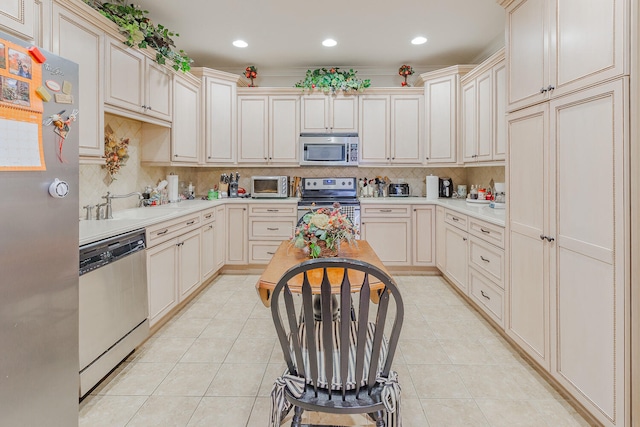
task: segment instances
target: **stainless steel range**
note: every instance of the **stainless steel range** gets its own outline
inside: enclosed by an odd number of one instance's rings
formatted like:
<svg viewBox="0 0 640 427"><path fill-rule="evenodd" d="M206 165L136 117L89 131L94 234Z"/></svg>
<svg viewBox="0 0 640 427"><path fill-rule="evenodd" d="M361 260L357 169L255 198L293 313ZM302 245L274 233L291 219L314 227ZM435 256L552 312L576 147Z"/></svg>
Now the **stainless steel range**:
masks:
<svg viewBox="0 0 640 427"><path fill-rule="evenodd" d="M360 230L360 203L357 197L357 182L356 178L302 178L302 197L298 204L298 221L309 211L322 207L331 207L335 202L339 202L343 213L349 218L357 229Z"/></svg>

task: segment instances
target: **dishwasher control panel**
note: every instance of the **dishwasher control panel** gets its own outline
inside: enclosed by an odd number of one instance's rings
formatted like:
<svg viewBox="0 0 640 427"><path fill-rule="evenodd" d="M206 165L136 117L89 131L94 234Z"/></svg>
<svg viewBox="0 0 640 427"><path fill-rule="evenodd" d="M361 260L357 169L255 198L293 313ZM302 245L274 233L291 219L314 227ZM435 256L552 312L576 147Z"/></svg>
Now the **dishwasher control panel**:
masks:
<svg viewBox="0 0 640 427"><path fill-rule="evenodd" d="M144 230L136 230L136 231L116 236L80 247L79 262L79 276L85 274L109 264L129 255L145 249L146 245Z"/></svg>

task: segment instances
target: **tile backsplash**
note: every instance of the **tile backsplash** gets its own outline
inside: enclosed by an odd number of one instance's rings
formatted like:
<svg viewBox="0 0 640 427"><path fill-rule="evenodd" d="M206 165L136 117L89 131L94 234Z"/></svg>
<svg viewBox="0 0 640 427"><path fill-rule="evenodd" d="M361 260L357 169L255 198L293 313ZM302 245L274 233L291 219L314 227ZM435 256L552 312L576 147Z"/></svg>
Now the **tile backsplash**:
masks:
<svg viewBox="0 0 640 427"><path fill-rule="evenodd" d="M372 178L377 176L388 177L390 182L397 183L404 182L409 184L412 196L426 196L426 176L431 174L452 179L455 185L462 184L478 184L487 186L492 178L496 182L505 182L505 167L463 167L445 168L413 167L394 168L390 167L294 167L272 168L230 166L222 168L170 167L148 167L140 165L140 143L142 126L141 122L105 113L105 124L110 126L118 139L129 138L129 159L112 181L102 164L80 164L80 218L85 216L84 205L95 205L105 201L101 198L108 191L114 194L124 194L136 191L143 191L146 185L154 185L171 173L179 175L179 181L186 184L193 183L198 196L205 195L207 191L219 182L220 174L238 171L241 175L240 186L250 192L250 177L260 175L282 175L308 177L343 177ZM133 197L125 199L113 199L113 210L119 210L137 206L137 198Z"/></svg>

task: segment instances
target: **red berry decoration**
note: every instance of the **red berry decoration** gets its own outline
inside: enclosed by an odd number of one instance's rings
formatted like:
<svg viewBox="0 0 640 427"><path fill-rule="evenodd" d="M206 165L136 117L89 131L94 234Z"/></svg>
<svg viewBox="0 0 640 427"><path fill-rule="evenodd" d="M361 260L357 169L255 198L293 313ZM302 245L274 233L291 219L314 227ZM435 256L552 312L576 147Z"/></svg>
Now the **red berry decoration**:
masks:
<svg viewBox="0 0 640 427"><path fill-rule="evenodd" d="M251 66L246 67L244 75L245 75L245 77L251 80L249 87L255 87L253 81L257 76L257 69L255 66L251 65Z"/></svg>
<svg viewBox="0 0 640 427"><path fill-rule="evenodd" d="M408 76L414 74L414 71L410 65L403 64L399 69L399 75L404 77L404 82L401 83L402 87L408 86L407 79Z"/></svg>

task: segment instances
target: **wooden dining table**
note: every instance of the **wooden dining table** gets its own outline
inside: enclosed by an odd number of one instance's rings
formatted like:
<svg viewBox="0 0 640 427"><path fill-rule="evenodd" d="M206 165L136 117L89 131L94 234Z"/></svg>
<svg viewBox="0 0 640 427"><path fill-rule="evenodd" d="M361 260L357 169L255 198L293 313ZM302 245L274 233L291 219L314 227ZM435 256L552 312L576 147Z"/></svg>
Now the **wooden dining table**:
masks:
<svg viewBox="0 0 640 427"><path fill-rule="evenodd" d="M271 293L284 273L294 266L309 259L308 255L302 250L291 245L289 241L283 241L278 248L256 284L256 289L264 305L269 308ZM389 275L387 270L367 241L359 239L355 245L342 244L338 253L338 257L364 261L377 267ZM327 271L334 293L339 293L340 286L343 278L341 269L329 269ZM322 271L319 269L314 272L313 270L307 274L314 293L320 293L320 286ZM384 288L384 284L377 278L370 276L371 299L376 303L378 291ZM354 284L353 292L358 291L363 279L363 272L349 270L350 283ZM301 274L289 280L289 285L292 292L301 292L302 280Z"/></svg>

